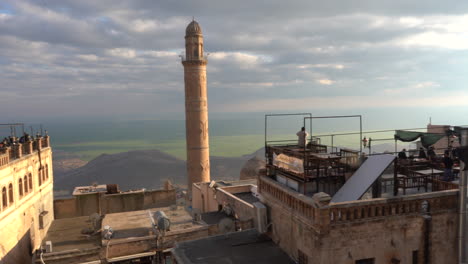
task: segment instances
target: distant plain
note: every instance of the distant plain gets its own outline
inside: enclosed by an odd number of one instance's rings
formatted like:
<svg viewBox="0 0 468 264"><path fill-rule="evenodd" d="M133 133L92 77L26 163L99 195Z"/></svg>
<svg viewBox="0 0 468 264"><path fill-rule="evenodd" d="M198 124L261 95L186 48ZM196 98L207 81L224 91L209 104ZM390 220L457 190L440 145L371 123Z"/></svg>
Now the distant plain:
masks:
<svg viewBox="0 0 468 264"><path fill-rule="evenodd" d="M112 154L135 150L145 150L156 149L183 160L186 160L185 131L185 121L152 120L147 121L110 122L94 124L51 124L47 126L54 149L74 154L84 161L89 161L102 154ZM210 124L210 155L221 157L237 157L253 153L264 146L265 142L264 120L212 120ZM283 123L275 126L269 125L267 141L281 141L294 144L297 140L296 132L300 129L301 124L300 120L296 120L295 124ZM333 137L333 145L338 146L359 149L361 139L359 135L342 135ZM389 139L393 138L393 132L375 134L363 134L363 136L371 136L375 139ZM357 132L359 130L350 130L327 132L323 129L315 128L314 133L322 135L333 133ZM328 145L332 145L331 136L321 136L321 142ZM392 140L384 140L377 143L392 143Z"/></svg>

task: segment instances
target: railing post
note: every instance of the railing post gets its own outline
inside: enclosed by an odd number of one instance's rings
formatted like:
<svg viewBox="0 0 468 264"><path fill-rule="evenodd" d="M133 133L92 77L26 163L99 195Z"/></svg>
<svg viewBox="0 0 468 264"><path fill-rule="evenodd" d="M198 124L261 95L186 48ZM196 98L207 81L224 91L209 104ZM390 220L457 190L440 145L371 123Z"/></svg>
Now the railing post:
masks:
<svg viewBox="0 0 468 264"><path fill-rule="evenodd" d="M14 158L17 158L18 159L22 157L22 145L21 143L17 143L13 145L13 154Z"/></svg>
<svg viewBox="0 0 468 264"><path fill-rule="evenodd" d="M35 141L36 147L37 145L37 150L41 150L42 148L42 139L41 137L37 137Z"/></svg>
<svg viewBox="0 0 468 264"><path fill-rule="evenodd" d="M44 137L45 143L45 147L50 147L50 135L49 137L48 135Z"/></svg>
<svg viewBox="0 0 468 264"><path fill-rule="evenodd" d="M394 161L394 189L393 193L395 197L396 196L398 195L398 161L397 157Z"/></svg>
<svg viewBox="0 0 468 264"><path fill-rule="evenodd" d="M317 208L312 209L318 211L315 215L315 220L314 218L315 223L325 230L329 230L328 229L330 225L330 211L329 206L328 206L331 200L331 196L323 192L319 192L319 193L314 194L312 198Z"/></svg>
<svg viewBox="0 0 468 264"><path fill-rule="evenodd" d="M33 142L31 141L27 141L23 144L24 148L25 151L24 151L26 155L29 154L31 154L33 150L33 145L32 147Z"/></svg>

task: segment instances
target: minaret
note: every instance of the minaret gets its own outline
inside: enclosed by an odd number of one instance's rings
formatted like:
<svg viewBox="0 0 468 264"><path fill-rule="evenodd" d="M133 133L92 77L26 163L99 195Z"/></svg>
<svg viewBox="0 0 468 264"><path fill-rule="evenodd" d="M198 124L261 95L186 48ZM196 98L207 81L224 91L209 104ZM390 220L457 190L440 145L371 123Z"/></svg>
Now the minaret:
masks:
<svg viewBox="0 0 468 264"><path fill-rule="evenodd" d="M203 51L203 38L201 28L197 22L193 20L186 28L185 43L186 54L182 61L184 68L185 94L186 126L187 161L188 183L188 192L191 193L192 183L201 182L210 182L210 176L209 144L208 125L207 91L206 80L206 69L207 61Z"/></svg>

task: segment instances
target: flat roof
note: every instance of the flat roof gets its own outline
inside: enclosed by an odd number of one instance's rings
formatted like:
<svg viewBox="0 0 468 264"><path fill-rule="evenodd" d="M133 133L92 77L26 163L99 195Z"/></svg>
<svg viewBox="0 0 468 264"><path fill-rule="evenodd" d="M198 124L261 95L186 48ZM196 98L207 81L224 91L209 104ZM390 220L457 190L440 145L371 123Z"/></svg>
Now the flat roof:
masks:
<svg viewBox="0 0 468 264"><path fill-rule="evenodd" d="M235 218L234 217L226 215L224 212L218 211L214 211L216 212L212 212L202 213L201 216L202 220L209 225L217 225L221 220L225 218L229 218L233 220L234 222Z"/></svg>
<svg viewBox="0 0 468 264"><path fill-rule="evenodd" d="M243 231L230 233L201 239L178 243L172 251L178 263L183 264L243 264L247 263L266 264L292 264L296 263L266 235L260 234L254 229Z"/></svg>
<svg viewBox="0 0 468 264"><path fill-rule="evenodd" d="M106 214L102 222L103 227L107 225L111 227L114 231L112 239L114 241L121 239L125 239L133 237L143 237L152 235L152 222L150 217L157 211L163 211L169 219L171 223L170 230L166 232L166 236L171 235L171 233L177 233L189 229L208 226L206 224L199 222L194 222L189 212L187 212L183 206L173 206L169 207L153 208L145 210L133 211L117 213Z"/></svg>
<svg viewBox="0 0 468 264"><path fill-rule="evenodd" d="M256 197L254 196L252 192L242 192L240 193L233 193L233 195L246 202L251 204L261 201Z"/></svg>
<svg viewBox="0 0 468 264"><path fill-rule="evenodd" d="M92 229L92 224L88 216L79 217L59 219L53 221L48 231L44 241L51 241L53 248L53 252L58 252L76 249L80 250L83 249L87 249L99 247L101 246L101 237L100 232L94 235L90 235L82 234L82 229Z"/></svg>

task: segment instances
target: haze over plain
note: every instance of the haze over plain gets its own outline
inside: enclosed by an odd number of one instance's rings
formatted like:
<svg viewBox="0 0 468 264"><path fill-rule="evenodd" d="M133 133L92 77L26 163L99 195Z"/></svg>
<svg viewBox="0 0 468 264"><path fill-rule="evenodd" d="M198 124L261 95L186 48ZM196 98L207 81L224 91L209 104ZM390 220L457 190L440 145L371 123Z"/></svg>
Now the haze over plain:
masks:
<svg viewBox="0 0 468 264"><path fill-rule="evenodd" d="M209 52L208 83L210 117L222 119L251 117L253 113L259 117L266 112L285 112L306 111L321 114L335 114L352 113L365 115L369 124L380 128L424 126L432 116L434 123L463 124L467 113L468 91L466 87L468 8L464 1L391 1L354 1L350 3L339 1L250 2L200 1L77 1L65 0L17 1L7 0L0 3L0 80L2 84L0 106L5 121L104 120L183 119L183 69L178 57L183 51L185 25L195 16L202 26L205 39L205 50Z"/></svg>

